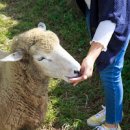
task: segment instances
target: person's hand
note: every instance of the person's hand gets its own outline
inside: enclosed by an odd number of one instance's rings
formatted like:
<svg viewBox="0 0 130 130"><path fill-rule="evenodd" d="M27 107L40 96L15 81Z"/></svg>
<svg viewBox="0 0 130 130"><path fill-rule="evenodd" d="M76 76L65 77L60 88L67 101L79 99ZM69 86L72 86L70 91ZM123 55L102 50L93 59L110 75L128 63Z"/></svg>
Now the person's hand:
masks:
<svg viewBox="0 0 130 130"><path fill-rule="evenodd" d="M103 45L97 42L93 41L91 44L91 46L86 57L87 58L84 58L81 65L80 76L76 78L71 78L70 80L70 84L71 82L74 86L76 85L80 82L87 79L88 78L92 76L93 72L94 63L101 52L103 48Z"/></svg>
<svg viewBox="0 0 130 130"><path fill-rule="evenodd" d="M81 65L80 76L75 78L71 78L70 81L73 85L74 86L75 86L80 82L87 79L88 78L92 76L93 72L94 62L95 60L93 58L89 58L87 57L85 58L84 58Z"/></svg>

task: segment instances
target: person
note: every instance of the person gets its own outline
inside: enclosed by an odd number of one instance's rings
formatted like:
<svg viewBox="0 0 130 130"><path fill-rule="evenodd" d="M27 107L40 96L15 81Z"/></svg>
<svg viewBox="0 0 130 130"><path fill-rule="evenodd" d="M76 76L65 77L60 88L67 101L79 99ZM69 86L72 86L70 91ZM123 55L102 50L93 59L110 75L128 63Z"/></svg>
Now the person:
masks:
<svg viewBox="0 0 130 130"><path fill-rule="evenodd" d="M88 125L96 127L95 129L100 130L121 130L121 128L119 124L122 122L122 113L123 91L123 87L121 74L124 62L124 56L129 42L130 36L130 1L128 0L76 0L77 3L79 7L82 11L86 19L87 24L89 31L90 31L92 40L90 42L90 47L88 52L86 56L83 60L81 64L80 76L76 78L71 78L70 81L74 86L81 82L82 81L87 79L92 76L95 62L99 71L101 81L104 89L105 99L105 108L101 111L87 120Z"/></svg>

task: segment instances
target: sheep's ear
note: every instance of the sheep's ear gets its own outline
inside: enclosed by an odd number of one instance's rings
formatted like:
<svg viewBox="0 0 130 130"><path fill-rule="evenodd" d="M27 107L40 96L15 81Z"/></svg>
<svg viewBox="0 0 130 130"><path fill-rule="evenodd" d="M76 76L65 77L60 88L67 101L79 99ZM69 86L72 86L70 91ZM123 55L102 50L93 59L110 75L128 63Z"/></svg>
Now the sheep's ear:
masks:
<svg viewBox="0 0 130 130"><path fill-rule="evenodd" d="M45 32L46 30L46 25L44 23L40 22L38 25L38 28L40 28L44 30Z"/></svg>
<svg viewBox="0 0 130 130"><path fill-rule="evenodd" d="M1 59L0 60L2 62L12 62L19 61L23 58L23 54L22 51L19 51L15 52Z"/></svg>

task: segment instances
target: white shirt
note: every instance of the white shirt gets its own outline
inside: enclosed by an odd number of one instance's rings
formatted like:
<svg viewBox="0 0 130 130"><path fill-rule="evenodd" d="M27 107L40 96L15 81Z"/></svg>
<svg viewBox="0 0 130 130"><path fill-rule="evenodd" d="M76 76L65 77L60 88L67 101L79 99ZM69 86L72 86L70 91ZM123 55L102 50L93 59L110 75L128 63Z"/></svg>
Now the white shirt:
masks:
<svg viewBox="0 0 130 130"><path fill-rule="evenodd" d="M90 9L91 1L92 0L85 0L86 3L89 9Z"/></svg>
<svg viewBox="0 0 130 130"><path fill-rule="evenodd" d="M107 49L108 44L113 34L116 27L116 24L109 20L105 20L105 21L100 22L97 28L93 38L91 42L90 41L90 45L93 41L100 43L102 46L103 44L103 51L106 51ZM85 0L86 3L89 9L90 9L91 4L91 0Z"/></svg>

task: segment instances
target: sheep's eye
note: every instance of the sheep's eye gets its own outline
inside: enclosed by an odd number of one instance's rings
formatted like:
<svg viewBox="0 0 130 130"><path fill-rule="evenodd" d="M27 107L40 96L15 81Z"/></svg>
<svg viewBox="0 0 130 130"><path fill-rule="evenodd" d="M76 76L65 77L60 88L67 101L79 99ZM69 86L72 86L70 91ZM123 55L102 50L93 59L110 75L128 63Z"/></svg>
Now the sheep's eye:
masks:
<svg viewBox="0 0 130 130"><path fill-rule="evenodd" d="M39 60L37 61L41 61L47 58L44 57L41 57L37 59Z"/></svg>

